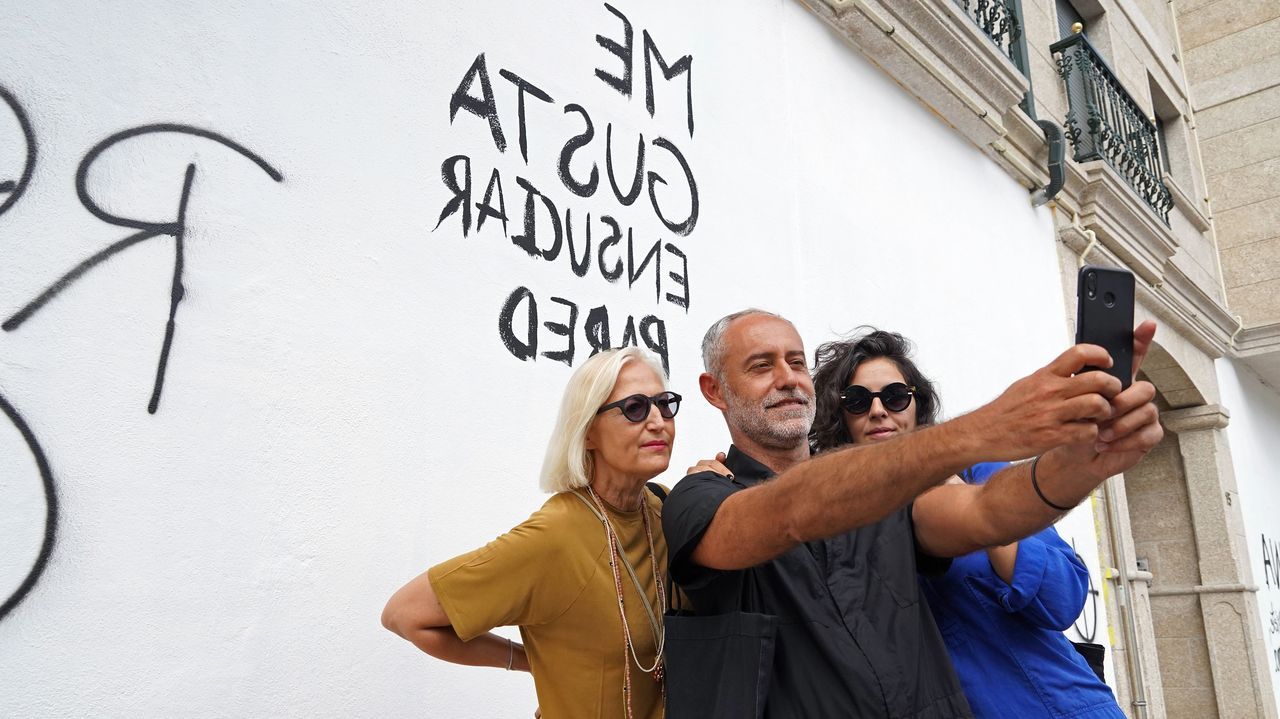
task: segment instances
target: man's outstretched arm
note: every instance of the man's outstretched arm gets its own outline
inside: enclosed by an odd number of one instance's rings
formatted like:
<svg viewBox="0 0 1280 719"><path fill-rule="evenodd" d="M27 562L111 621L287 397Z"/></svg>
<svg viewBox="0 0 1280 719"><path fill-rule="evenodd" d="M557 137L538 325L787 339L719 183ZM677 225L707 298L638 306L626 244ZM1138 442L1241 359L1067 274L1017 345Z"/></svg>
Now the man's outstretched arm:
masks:
<svg viewBox="0 0 1280 719"><path fill-rule="evenodd" d="M1097 438L1098 424L1113 416L1109 399L1119 394L1120 382L1100 371L1075 374L1088 365L1106 367L1112 362L1104 349L1093 345L1077 345L1067 350L1047 366L1013 384L994 401L960 418L882 443L845 448L805 461L766 483L730 495L720 505L689 559L699 566L723 570L747 568L771 559L804 541L828 537L880 520L949 476L978 461L1025 459L1065 444L1092 446Z"/></svg>
<svg viewBox="0 0 1280 719"><path fill-rule="evenodd" d="M1164 437L1154 403L1155 389L1149 382L1136 382L1112 400L1113 418L1100 424L1097 441L1070 444L1045 452L1035 467L1035 478L1044 498L1037 494L1032 483L1032 463L1025 463L1004 469L983 486L942 486L920 495L913 508L916 536L922 550L936 556L958 556L979 548L1007 544L1045 528L1065 513L1047 503L1072 508L1108 478L1131 468ZM1151 344L1155 329L1154 323L1146 322L1135 330L1134 370L1135 374Z"/></svg>

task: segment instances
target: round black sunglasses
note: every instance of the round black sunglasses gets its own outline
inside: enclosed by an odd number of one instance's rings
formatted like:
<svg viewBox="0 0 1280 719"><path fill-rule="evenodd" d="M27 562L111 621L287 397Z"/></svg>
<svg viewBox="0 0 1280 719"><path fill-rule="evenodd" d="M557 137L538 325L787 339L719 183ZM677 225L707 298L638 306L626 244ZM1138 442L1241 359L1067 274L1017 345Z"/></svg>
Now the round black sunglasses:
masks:
<svg viewBox="0 0 1280 719"><path fill-rule="evenodd" d="M615 402L604 405L597 411L597 415L613 408L619 408L624 417L631 422L643 422L648 417L650 405L656 406L661 417L665 419L673 419L677 412L681 398L679 394L668 391L651 397L641 394L631 395Z"/></svg>
<svg viewBox="0 0 1280 719"><path fill-rule="evenodd" d="M840 393L841 407L852 415L860 415L869 411L872 405L873 400L878 397L886 410L893 412L900 412L906 409L910 405L916 388L899 382L895 382L887 385L878 392L871 392L868 388L858 385L853 385L846 388Z"/></svg>

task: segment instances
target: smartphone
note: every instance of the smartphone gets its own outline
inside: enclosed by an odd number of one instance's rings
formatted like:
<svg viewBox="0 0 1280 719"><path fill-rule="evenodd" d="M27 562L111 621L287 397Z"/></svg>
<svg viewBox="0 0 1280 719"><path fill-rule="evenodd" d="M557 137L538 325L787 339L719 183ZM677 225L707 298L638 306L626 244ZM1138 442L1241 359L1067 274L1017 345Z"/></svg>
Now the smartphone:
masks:
<svg viewBox="0 0 1280 719"><path fill-rule="evenodd" d="M1133 374L1134 276L1128 270L1091 266L1081 267L1078 275L1077 290L1076 343L1087 343L1102 346L1112 357L1113 365L1104 371L1120 380L1124 389L1130 386ZM1085 367L1084 371L1102 369L1095 367Z"/></svg>

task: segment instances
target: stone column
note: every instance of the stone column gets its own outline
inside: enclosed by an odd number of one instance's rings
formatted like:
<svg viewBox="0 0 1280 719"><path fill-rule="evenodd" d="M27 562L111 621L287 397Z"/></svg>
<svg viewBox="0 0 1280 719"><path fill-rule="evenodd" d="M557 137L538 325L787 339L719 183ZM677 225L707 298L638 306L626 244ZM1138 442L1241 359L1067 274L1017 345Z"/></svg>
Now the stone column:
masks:
<svg viewBox="0 0 1280 719"><path fill-rule="evenodd" d="M1270 673L1256 607L1256 586L1252 580L1236 483L1225 432L1230 415L1216 403L1163 412L1162 423L1168 431L1176 433L1184 467L1202 583L1194 586L1160 588L1162 594L1194 594L1199 596L1220 718L1276 719Z"/></svg>

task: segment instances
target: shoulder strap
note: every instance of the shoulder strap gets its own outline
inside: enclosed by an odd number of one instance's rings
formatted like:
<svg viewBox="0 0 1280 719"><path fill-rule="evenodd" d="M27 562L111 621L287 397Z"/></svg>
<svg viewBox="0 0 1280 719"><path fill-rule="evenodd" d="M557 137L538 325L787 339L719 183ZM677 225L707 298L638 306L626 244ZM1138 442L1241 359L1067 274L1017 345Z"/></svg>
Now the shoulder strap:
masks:
<svg viewBox="0 0 1280 719"><path fill-rule="evenodd" d="M654 482L648 482L646 486L661 502L665 502L668 493L662 486Z"/></svg>

